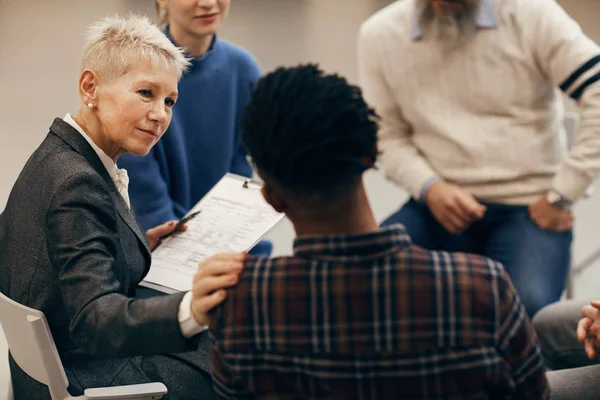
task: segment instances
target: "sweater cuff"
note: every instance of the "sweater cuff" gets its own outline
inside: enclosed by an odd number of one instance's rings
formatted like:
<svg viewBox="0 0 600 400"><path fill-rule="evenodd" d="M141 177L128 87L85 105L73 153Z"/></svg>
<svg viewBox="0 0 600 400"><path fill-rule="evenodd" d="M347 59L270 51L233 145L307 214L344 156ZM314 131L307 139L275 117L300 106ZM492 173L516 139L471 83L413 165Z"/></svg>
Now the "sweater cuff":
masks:
<svg viewBox="0 0 600 400"><path fill-rule="evenodd" d="M437 175L426 163L416 161L409 170L404 170L398 166L394 166L386 168L386 173L387 177L409 192L410 196L416 200L421 200L428 188L427 185L431 186L436 181L440 179Z"/></svg>
<svg viewBox="0 0 600 400"><path fill-rule="evenodd" d="M418 171L412 170L406 177L410 176L406 183L405 189L409 191L410 195L417 201L424 201L425 195L431 186L441 178L434 174L428 172L422 171Z"/></svg>
<svg viewBox="0 0 600 400"><path fill-rule="evenodd" d="M439 177L435 176L430 178L429 178L423 185L419 193L419 197L418 200L424 202L426 197L427 192L428 192L432 185L439 181L440 179Z"/></svg>
<svg viewBox="0 0 600 400"><path fill-rule="evenodd" d="M556 174L553 180L552 185L553 190L559 193L567 200L573 202L577 201L585 192L592 182L592 180L584 173L567 165L564 165L562 170Z"/></svg>

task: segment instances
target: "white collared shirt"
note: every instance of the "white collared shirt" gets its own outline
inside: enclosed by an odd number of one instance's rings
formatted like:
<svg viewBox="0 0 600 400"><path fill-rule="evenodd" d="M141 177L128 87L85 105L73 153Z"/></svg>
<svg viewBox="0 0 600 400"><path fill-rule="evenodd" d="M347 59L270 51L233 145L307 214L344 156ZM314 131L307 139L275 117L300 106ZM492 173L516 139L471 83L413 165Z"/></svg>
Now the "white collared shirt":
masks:
<svg viewBox="0 0 600 400"><path fill-rule="evenodd" d="M127 172L125 169L118 169L116 163L99 147L93 141L77 123L68 112L63 119L66 122L78 131L86 140L97 154L116 186L128 207L130 209L130 201L128 193L128 186L129 180Z"/></svg>

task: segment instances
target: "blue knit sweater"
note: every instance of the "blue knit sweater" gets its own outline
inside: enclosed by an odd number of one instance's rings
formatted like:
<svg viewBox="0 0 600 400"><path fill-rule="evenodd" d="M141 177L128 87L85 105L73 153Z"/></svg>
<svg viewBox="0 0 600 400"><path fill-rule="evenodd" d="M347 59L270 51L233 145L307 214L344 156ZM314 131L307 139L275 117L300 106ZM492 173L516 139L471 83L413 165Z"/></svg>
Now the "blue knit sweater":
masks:
<svg viewBox="0 0 600 400"><path fill-rule="evenodd" d="M172 219L179 219L204 196L213 185L227 172L250 176L252 171L246 160L246 151L241 139L239 120L250 94L251 83L257 81L260 75L260 69L254 58L246 51L227 42L215 38L210 50L204 55L193 60L190 70L183 76L178 85L179 98L173 110L173 117L169 128L163 137L145 157L123 156L119 159L119 167L127 169L130 178L129 193L133 209L138 220L145 230Z"/></svg>

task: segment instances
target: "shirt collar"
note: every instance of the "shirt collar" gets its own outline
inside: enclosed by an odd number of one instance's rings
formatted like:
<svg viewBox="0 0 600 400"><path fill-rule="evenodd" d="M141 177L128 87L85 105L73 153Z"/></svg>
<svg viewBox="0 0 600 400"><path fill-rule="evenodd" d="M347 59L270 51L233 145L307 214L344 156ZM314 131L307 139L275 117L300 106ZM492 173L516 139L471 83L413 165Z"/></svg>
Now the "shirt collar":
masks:
<svg viewBox="0 0 600 400"><path fill-rule="evenodd" d="M314 236L304 236L296 238L294 242L294 255L300 257L320 256L320 258L327 257L334 258L339 261L375 258L387 253L397 252L399 249L410 245L411 241L403 225L398 224L383 228L375 232L364 234L342 235L344 234Z"/></svg>
<svg viewBox="0 0 600 400"><path fill-rule="evenodd" d="M68 112L63 119L63 120L69 124L79 132L86 140L97 154L101 161L113 180L117 178L117 168L116 164L101 148L96 145L93 141L77 123Z"/></svg>
<svg viewBox="0 0 600 400"><path fill-rule="evenodd" d="M488 29L497 28L497 18L495 13L493 0L481 0L481 4L479 10L479 12L476 23L477 27L481 29ZM412 33L412 37L413 41L421 40L422 34L421 27L420 27L417 14L416 11L413 17Z"/></svg>

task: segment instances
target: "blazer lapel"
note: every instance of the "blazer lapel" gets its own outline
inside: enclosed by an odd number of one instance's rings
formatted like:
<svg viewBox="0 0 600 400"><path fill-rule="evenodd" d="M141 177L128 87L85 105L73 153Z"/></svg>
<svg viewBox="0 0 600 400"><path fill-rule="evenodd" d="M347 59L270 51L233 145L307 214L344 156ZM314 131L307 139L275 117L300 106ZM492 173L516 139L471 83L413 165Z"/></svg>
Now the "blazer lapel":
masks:
<svg viewBox="0 0 600 400"><path fill-rule="evenodd" d="M102 177L110 189L115 205L117 211L120 216L134 233L142 244L146 251L145 255L148 261L148 265L150 264L151 254L146 234L144 233L116 187L112 179L96 153L83 136L74 128L69 124L60 118L56 118L51 126L50 131L58 136L77 152L86 158L88 161Z"/></svg>
<svg viewBox="0 0 600 400"><path fill-rule="evenodd" d="M126 223L129 227L136 235L146 250L146 254L148 261L148 265L150 264L151 256L151 252L148 241L147 236L142 230L131 211L128 207L120 193L116 189L112 191L113 199L115 203L117 212Z"/></svg>

